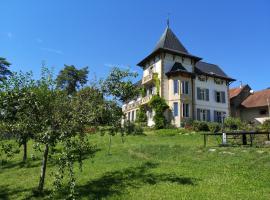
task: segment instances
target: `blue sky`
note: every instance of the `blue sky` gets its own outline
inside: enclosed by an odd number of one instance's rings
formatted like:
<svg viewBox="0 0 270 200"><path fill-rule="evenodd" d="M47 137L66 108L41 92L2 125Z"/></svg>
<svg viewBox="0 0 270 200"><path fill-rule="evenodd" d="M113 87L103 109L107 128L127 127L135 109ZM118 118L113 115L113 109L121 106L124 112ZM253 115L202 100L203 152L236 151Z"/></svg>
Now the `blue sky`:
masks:
<svg viewBox="0 0 270 200"><path fill-rule="evenodd" d="M38 77L42 60L49 66L54 67L56 74L66 64L73 64L79 67L89 66L90 72L90 80L94 77L103 77L108 73L112 66L117 65L124 68L128 66L132 69L141 73L141 69L135 65L151 52L166 26L166 19L170 12L170 27L189 51L193 54L203 58L208 62L220 65L228 75L237 79L233 86L239 85L239 81L250 84L253 89L258 90L270 87L270 0L225 0L221 1L211 0L185 0L168 0L164 1L158 0L106 0L72 0L66 1L62 0L29 0L25 1L17 0L2 0L0 6L0 56L5 57L12 63L11 70L33 71L35 76Z"/></svg>

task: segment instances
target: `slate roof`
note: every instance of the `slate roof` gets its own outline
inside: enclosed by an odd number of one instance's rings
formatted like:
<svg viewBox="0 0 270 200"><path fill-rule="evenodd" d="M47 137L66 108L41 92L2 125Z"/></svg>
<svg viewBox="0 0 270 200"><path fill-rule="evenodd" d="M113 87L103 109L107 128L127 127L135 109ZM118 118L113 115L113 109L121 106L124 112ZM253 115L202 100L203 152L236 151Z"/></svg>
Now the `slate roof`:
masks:
<svg viewBox="0 0 270 200"><path fill-rule="evenodd" d="M194 75L194 73L188 72L184 66L180 63L179 62L175 62L170 71L165 74L168 76L174 74L176 74L180 72L183 73Z"/></svg>
<svg viewBox="0 0 270 200"><path fill-rule="evenodd" d="M234 81L236 80L230 77L217 65L204 62L200 61L196 63L195 68L195 73L198 74L203 74L215 77L220 78L226 79L230 81Z"/></svg>
<svg viewBox="0 0 270 200"><path fill-rule="evenodd" d="M157 53L163 51L178 55L182 55L193 58L196 60L200 60L202 59L189 53L187 50L179 40L169 27L167 27L159 40L156 45L153 51L145 58L140 62L139 61L138 66L143 66L146 61Z"/></svg>
<svg viewBox="0 0 270 200"><path fill-rule="evenodd" d="M161 48L164 49L169 49L181 52L188 54L188 52L187 50L179 40L169 27L167 27L155 47L154 50L155 51Z"/></svg>
<svg viewBox="0 0 270 200"><path fill-rule="evenodd" d="M247 108L252 108L268 106L267 100L268 98L270 103L270 89L266 89L264 90L263 90L255 92L245 99L241 104L243 106Z"/></svg>

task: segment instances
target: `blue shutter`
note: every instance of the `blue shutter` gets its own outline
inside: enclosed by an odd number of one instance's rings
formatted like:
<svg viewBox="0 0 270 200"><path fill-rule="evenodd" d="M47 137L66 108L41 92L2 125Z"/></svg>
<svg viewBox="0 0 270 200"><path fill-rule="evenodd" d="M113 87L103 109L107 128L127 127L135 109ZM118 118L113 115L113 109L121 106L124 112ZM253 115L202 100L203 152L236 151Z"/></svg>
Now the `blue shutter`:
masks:
<svg viewBox="0 0 270 200"><path fill-rule="evenodd" d="M225 92L221 92L221 95L222 103L226 103L225 96Z"/></svg>
<svg viewBox="0 0 270 200"><path fill-rule="evenodd" d="M210 110L207 110L207 121L211 121L211 117Z"/></svg>
<svg viewBox="0 0 270 200"><path fill-rule="evenodd" d="M173 110L174 116L178 116L178 104L179 103L175 102L173 104Z"/></svg>
<svg viewBox="0 0 270 200"><path fill-rule="evenodd" d="M174 80L174 94L178 94L179 89L178 86L178 80Z"/></svg>
<svg viewBox="0 0 270 200"><path fill-rule="evenodd" d="M217 111L214 111L214 121L217 122L218 122L217 115Z"/></svg>
<svg viewBox="0 0 270 200"><path fill-rule="evenodd" d="M197 120L200 121L200 109L197 109Z"/></svg>
<svg viewBox="0 0 270 200"><path fill-rule="evenodd" d="M187 80L185 83L185 94L189 94L189 82Z"/></svg>
<svg viewBox="0 0 270 200"><path fill-rule="evenodd" d="M209 101L209 89L206 89L206 101Z"/></svg>
<svg viewBox="0 0 270 200"><path fill-rule="evenodd" d="M200 100L201 100L201 93L200 88L197 88L197 99Z"/></svg>

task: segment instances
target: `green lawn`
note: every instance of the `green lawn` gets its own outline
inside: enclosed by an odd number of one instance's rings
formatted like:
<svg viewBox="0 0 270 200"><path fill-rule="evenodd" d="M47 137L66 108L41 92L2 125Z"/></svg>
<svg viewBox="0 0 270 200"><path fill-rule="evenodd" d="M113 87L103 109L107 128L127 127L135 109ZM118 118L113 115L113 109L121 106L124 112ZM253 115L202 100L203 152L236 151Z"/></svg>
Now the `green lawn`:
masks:
<svg viewBox="0 0 270 200"><path fill-rule="evenodd" d="M125 137L125 142L122 144L120 136L113 136L112 155L107 154L109 138L107 135L101 136L98 134L90 136L90 141L97 145L99 150L94 157L84 160L83 171L76 170L77 182L77 187L80 199L158 199L262 199L270 199L270 149L266 148L234 147L218 147L216 138L210 139L208 147L203 148L203 137L198 134L168 134L173 131L171 130L164 134L154 132L148 132L146 136L131 136ZM23 166L20 162L22 155L18 155L4 166L0 167L0 199L35 199L32 194L32 190L37 186L40 169L40 160L33 161L29 158L28 164ZM50 164L44 186L47 190L51 189L52 178L50 174L54 165ZM29 145L29 156L32 152L31 143Z"/></svg>

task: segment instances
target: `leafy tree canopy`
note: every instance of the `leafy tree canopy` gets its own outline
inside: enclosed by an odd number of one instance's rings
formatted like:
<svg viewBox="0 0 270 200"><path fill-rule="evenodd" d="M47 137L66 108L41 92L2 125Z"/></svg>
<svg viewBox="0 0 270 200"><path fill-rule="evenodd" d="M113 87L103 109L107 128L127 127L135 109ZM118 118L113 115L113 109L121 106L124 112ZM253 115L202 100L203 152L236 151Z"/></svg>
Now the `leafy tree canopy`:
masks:
<svg viewBox="0 0 270 200"><path fill-rule="evenodd" d="M81 69L77 69L74 65L65 65L64 69L60 71L59 75L58 75L56 80L57 84L57 87L67 91L68 94L74 94L77 90L78 89L87 83L87 78L89 71L88 72L88 67L85 67Z"/></svg>
<svg viewBox="0 0 270 200"><path fill-rule="evenodd" d="M5 58L1 57L0 58L0 80L1 82L7 78L7 76L11 75L12 74L10 70L8 68L10 67L11 63L8 62Z"/></svg>

